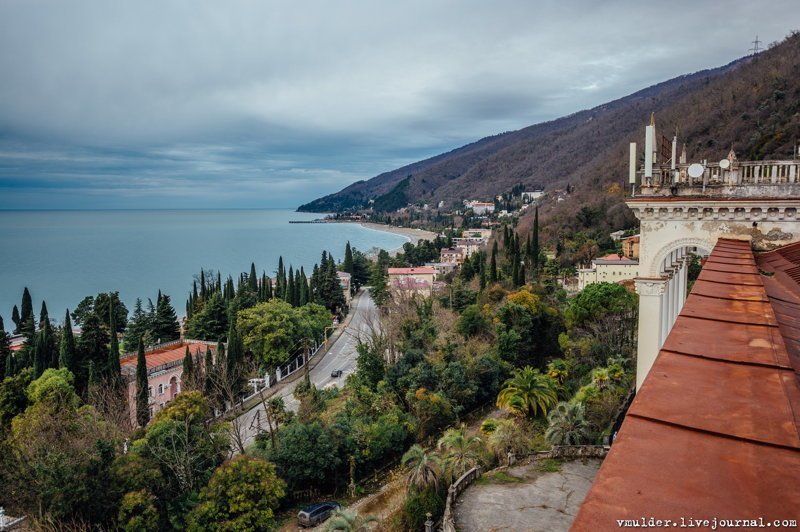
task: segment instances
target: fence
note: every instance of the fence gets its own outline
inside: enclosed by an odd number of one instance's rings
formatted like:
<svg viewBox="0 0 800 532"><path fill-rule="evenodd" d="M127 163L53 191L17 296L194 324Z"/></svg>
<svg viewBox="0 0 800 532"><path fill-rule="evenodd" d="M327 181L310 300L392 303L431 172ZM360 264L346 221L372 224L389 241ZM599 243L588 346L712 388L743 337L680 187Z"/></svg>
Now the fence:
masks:
<svg viewBox="0 0 800 532"><path fill-rule="evenodd" d="M481 475L481 467L479 466L468 471L448 487L448 491L444 513L442 520L442 529L446 532L456 532L455 521L453 511L457 497Z"/></svg>
<svg viewBox="0 0 800 532"><path fill-rule="evenodd" d="M678 164L674 171L668 166L653 167L653 178L646 178L641 170L636 173L640 176L642 187L675 186L684 186L727 185L739 186L756 185L782 185L798 183L800 179L800 161L784 160L768 160L766 161L735 161L726 168L720 166L718 162L704 164L702 174L698 177L693 177L688 174L689 164Z"/></svg>

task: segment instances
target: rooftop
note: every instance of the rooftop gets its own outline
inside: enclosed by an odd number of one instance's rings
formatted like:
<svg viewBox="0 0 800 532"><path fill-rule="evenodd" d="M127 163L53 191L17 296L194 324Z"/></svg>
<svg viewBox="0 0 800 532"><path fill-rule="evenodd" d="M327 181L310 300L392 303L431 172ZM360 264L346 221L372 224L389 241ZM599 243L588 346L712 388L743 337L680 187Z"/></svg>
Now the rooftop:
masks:
<svg viewBox="0 0 800 532"><path fill-rule="evenodd" d="M709 257L683 309L635 399L607 457L573 525L573 531L613 528L616 520L649 517L675 520L687 515L695 519L795 519L800 500L796 474L800 469L800 296L800 245L793 245L755 257L747 241L720 239Z"/></svg>
<svg viewBox="0 0 800 532"><path fill-rule="evenodd" d="M432 275L436 273L434 268L430 267L414 267L410 268L388 268L388 275L411 275L418 274L422 275L426 274L430 274Z"/></svg>
<svg viewBox="0 0 800 532"><path fill-rule="evenodd" d="M192 354L197 354L204 355L208 346L212 351L216 353L217 343L192 340L181 341L170 342L145 353L146 363L149 374L162 368L171 367L175 365L184 358L187 345ZM137 356L133 355L121 359L120 362L123 372L129 372L137 367Z"/></svg>
<svg viewBox="0 0 800 532"><path fill-rule="evenodd" d="M603 264L626 265L638 265L638 261L630 259L624 256L616 254L610 254L605 256L596 258L592 262L595 264Z"/></svg>

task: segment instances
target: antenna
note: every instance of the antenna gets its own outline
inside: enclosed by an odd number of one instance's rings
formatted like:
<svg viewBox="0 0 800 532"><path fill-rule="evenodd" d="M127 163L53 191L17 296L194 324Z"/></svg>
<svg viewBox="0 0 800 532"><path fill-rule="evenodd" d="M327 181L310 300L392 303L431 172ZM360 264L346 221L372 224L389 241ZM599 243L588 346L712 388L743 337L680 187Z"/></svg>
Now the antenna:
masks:
<svg viewBox="0 0 800 532"><path fill-rule="evenodd" d="M756 35L756 37L754 41L752 41L753 46L754 47L748 50L753 56L754 56L758 54L761 50L760 45L762 41L759 40L758 35Z"/></svg>

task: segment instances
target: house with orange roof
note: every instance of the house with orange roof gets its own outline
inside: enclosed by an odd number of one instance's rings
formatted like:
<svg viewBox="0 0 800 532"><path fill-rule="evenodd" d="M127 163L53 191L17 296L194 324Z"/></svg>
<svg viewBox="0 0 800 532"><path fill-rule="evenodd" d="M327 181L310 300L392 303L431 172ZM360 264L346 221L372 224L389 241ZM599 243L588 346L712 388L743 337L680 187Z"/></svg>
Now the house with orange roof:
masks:
<svg viewBox="0 0 800 532"><path fill-rule="evenodd" d="M432 296L436 271L433 267L414 267L412 268L388 268L389 285L389 289L393 296L404 297L419 295L426 297Z"/></svg>
<svg viewBox="0 0 800 532"><path fill-rule="evenodd" d="M183 361L187 346L197 362L203 364L207 349L210 349L215 357L218 343L205 341L182 339L155 346L145 352L147 368L149 406L151 418L177 396L182 390ZM120 361L121 371L127 385L128 400L132 421L136 425L136 382L137 354L125 355Z"/></svg>

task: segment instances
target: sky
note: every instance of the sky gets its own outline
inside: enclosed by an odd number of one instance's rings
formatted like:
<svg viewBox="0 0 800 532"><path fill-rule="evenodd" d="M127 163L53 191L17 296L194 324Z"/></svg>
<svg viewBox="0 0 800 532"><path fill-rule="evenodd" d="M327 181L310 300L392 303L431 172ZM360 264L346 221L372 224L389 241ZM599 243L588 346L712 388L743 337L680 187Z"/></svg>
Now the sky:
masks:
<svg viewBox="0 0 800 532"><path fill-rule="evenodd" d="M757 34L764 48L800 27L796 0L772 0L767 4L750 0L648 2L634 1L426 0L392 1L309 0L285 1L161 1L3 0L0 4L0 209L292 208L349 184L482 138L590 108L684 73L720 66L747 54Z"/></svg>

